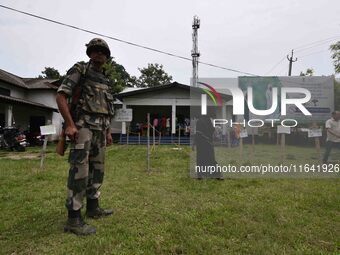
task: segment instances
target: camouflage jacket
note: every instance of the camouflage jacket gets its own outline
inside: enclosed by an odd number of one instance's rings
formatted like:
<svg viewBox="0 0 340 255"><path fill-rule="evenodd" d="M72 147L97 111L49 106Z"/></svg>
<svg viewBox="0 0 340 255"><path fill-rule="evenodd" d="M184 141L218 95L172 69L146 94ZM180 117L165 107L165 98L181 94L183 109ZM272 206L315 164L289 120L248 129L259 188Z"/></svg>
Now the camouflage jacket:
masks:
<svg viewBox="0 0 340 255"><path fill-rule="evenodd" d="M74 92L76 87L79 86L81 90L80 97L71 113L71 114L77 127L85 127L96 130L104 130L108 128L112 117L114 113L113 106L113 98L109 91L109 80L104 74L93 70L91 65L87 63L76 63L67 73L65 78L59 88L57 93L61 92L65 93L69 99L69 104L72 101Z"/></svg>

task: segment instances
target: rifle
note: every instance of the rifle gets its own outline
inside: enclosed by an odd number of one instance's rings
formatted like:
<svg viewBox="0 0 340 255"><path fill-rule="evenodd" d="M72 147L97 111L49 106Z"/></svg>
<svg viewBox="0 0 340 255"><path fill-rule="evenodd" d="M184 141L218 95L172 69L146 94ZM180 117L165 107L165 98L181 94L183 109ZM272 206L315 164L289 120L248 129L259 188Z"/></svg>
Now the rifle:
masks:
<svg viewBox="0 0 340 255"><path fill-rule="evenodd" d="M82 73L80 79L78 83L73 89L71 102L69 102L68 106L73 120L77 120L75 114L77 105L82 93L82 86L85 81L86 77L91 61L91 59L86 66L86 67ZM63 122L62 129L56 148L56 153L61 156L64 156L66 150L68 146L66 142L65 126L64 123Z"/></svg>
<svg viewBox="0 0 340 255"><path fill-rule="evenodd" d="M61 134L60 134L58 142L56 148L56 153L61 156L64 156L64 154L68 146L66 142L66 139L65 130L63 127Z"/></svg>

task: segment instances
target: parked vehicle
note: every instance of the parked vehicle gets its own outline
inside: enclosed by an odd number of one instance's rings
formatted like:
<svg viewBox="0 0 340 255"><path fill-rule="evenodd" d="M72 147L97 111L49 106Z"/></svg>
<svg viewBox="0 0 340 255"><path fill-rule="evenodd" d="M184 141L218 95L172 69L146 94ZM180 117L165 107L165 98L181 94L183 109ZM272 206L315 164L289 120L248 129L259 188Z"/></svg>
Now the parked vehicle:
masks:
<svg viewBox="0 0 340 255"><path fill-rule="evenodd" d="M12 151L14 150L19 151L25 151L25 148L29 145L27 141L26 140L26 136L21 132L20 132L18 128L14 127L0 127L0 147L3 149L8 149Z"/></svg>
<svg viewBox="0 0 340 255"><path fill-rule="evenodd" d="M41 137L40 132L30 132L29 130L25 130L24 133L25 137L26 135L26 140L29 144L29 146L42 146L44 142L44 136L42 136Z"/></svg>

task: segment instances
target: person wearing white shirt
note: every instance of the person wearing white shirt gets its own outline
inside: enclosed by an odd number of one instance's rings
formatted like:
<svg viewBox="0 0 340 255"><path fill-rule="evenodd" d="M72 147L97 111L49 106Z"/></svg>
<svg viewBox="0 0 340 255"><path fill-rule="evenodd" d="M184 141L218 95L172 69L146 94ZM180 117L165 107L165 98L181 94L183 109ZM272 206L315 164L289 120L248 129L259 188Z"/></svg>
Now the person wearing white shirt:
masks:
<svg viewBox="0 0 340 255"><path fill-rule="evenodd" d="M335 111L333 112L332 113L332 118L326 121L325 126L325 127L327 131L326 150L323 159L323 163L327 163L328 162L328 158L333 147L338 147L336 148L340 149L340 113L339 111Z"/></svg>

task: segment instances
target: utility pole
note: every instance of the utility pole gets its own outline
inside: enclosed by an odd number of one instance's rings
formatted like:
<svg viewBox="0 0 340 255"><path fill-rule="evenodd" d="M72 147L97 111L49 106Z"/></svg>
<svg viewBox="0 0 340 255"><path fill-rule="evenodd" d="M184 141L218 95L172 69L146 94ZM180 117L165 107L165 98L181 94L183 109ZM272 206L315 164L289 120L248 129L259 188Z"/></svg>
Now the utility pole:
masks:
<svg viewBox="0 0 340 255"><path fill-rule="evenodd" d="M198 30L200 27L200 19L196 16L194 16L194 19L192 25L193 31L192 36L193 44L193 48L191 54L192 58L193 72L193 84L192 82L193 87L197 87L198 75L198 62L200 54L198 50Z"/></svg>
<svg viewBox="0 0 340 255"><path fill-rule="evenodd" d="M292 63L297 61L297 59L296 57L294 61L293 58L293 54L294 54L292 49L291 54L290 58L288 54L287 57L287 58L289 62L289 69L288 76L291 76L292 67Z"/></svg>

